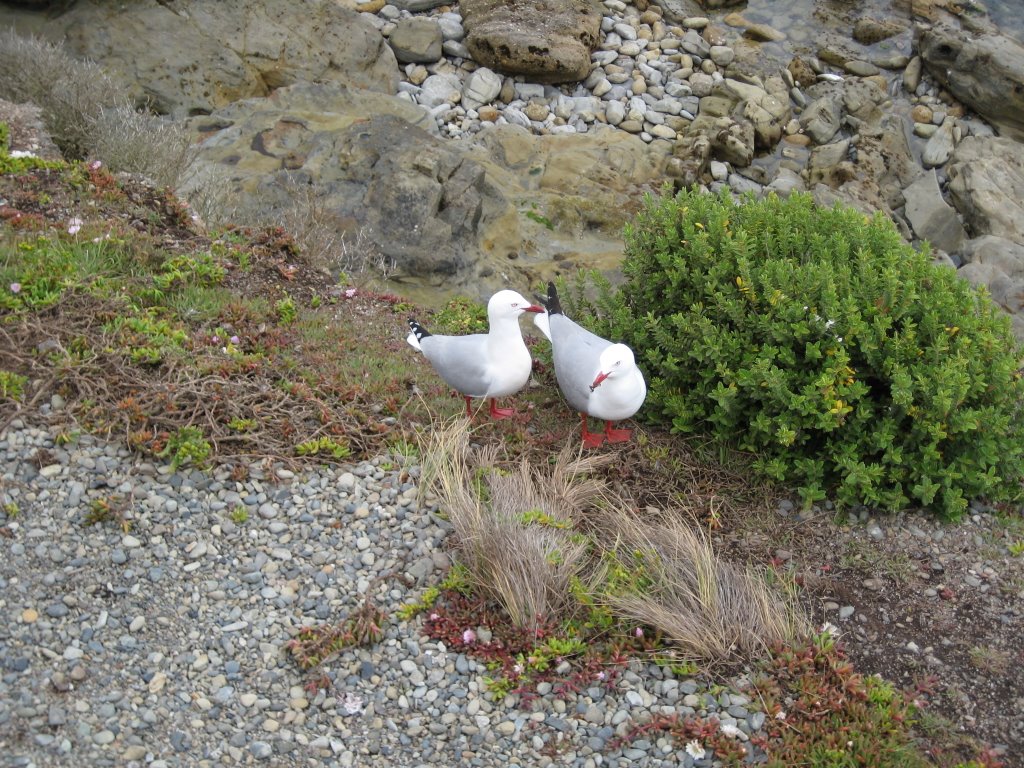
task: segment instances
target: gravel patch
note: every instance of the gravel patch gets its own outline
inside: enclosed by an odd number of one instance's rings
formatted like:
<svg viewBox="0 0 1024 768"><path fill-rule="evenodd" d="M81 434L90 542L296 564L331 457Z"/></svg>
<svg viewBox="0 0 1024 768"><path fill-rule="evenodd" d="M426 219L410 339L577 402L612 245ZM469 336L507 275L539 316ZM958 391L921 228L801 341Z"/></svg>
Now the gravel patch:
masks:
<svg viewBox="0 0 1024 768"><path fill-rule="evenodd" d="M16 421L0 439L0 495L18 511L8 518L0 546L0 738L4 743L4 766L332 765L445 766L694 766L683 746L664 738L641 739L613 748L613 739L659 713L716 717L746 742L764 721L742 696L633 661L610 692L598 682L577 694L557 696L546 683L528 704L515 695L496 702L486 690L487 671L479 662L423 635L420 619L400 621L396 611L438 581L449 563L444 544L450 528L427 499L418 503L417 467L394 467L384 458L336 469L318 468L297 473L261 464L251 466L248 480L237 482L225 471L176 470L144 461L121 446L84 435L63 448L45 431ZM287 653L287 643L301 627L342 621L369 593L390 618L381 643L343 651L312 674L302 671ZM88 525L89 518L107 507L115 518ZM306 685L323 673L323 687Z"/></svg>

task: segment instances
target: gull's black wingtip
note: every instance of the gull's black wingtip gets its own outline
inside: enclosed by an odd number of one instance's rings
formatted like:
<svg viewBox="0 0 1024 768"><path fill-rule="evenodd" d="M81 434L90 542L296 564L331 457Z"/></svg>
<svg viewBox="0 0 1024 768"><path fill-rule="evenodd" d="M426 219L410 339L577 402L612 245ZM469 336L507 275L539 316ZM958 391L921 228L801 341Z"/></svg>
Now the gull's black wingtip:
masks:
<svg viewBox="0 0 1024 768"><path fill-rule="evenodd" d="M553 281L549 281L547 288L547 296L542 302L549 314L562 314L562 310L556 287Z"/></svg>
<svg viewBox="0 0 1024 768"><path fill-rule="evenodd" d="M431 335L415 318L410 317L408 320L408 324L414 335L416 336L417 340L420 340Z"/></svg>

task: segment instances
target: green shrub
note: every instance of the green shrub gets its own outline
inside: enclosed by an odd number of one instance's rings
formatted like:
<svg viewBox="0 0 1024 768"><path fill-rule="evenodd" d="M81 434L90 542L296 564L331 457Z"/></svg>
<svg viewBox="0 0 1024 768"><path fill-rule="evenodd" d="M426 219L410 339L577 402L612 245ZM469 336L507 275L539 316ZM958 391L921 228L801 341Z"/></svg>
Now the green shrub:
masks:
<svg viewBox="0 0 1024 768"><path fill-rule="evenodd" d="M1003 312L950 269L931 265L928 253L912 250L884 216L867 217L849 208L820 209L805 195L755 201L683 191L674 197L648 198L640 215L626 230L625 285L615 294L606 285L598 304L603 311L598 331L633 344L652 380L645 415L680 432L706 431L723 443L757 454L756 468L766 476L798 488L806 505L832 494L842 504L865 504L894 510L917 503L955 518L972 498L1003 499L1020 495L1022 453L1020 351Z"/></svg>

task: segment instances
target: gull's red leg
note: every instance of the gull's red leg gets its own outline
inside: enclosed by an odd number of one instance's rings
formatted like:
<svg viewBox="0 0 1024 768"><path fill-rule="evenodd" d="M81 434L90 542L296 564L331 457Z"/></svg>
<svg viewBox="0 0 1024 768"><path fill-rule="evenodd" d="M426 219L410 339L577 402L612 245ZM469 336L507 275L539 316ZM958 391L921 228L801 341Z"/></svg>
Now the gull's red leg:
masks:
<svg viewBox="0 0 1024 768"><path fill-rule="evenodd" d="M490 415L492 418L497 420L502 419L509 418L515 415L515 411L511 408L497 408L495 398L490 398Z"/></svg>
<svg viewBox="0 0 1024 768"><path fill-rule="evenodd" d="M618 430L616 429L612 429L612 421L606 421L605 435L610 443L623 442L629 441L631 436L631 430L625 429Z"/></svg>
<svg viewBox="0 0 1024 768"><path fill-rule="evenodd" d="M583 446L587 448L595 448L601 446L605 438L604 434L588 432L587 413L581 413L582 427L582 438Z"/></svg>

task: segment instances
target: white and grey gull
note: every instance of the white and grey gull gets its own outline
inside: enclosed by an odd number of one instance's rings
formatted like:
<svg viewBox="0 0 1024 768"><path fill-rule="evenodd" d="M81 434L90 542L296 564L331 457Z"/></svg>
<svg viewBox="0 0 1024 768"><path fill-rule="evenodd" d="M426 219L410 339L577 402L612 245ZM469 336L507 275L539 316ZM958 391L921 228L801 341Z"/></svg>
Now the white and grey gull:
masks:
<svg viewBox="0 0 1024 768"><path fill-rule="evenodd" d="M623 442L630 440L631 430L613 429L612 423L629 418L637 412L645 401L647 390L643 374L636 365L633 351L625 344L612 342L589 331L564 315L554 284L549 281L547 299L541 299L547 312L535 316L534 322L551 343L554 368L559 387L570 406L581 413L583 446L598 447L604 442ZM588 430L588 415L605 421L605 432L592 433Z"/></svg>
<svg viewBox="0 0 1024 768"><path fill-rule="evenodd" d="M489 299L487 308L489 328L488 333L456 336L432 334L413 318L409 319L410 333L407 338L408 343L422 352L442 379L465 398L467 417L472 417L471 398L490 398L490 417L500 420L515 415L514 409L497 407L496 398L509 396L519 391L528 382L532 369L532 358L522 336L518 318L525 312L542 313L544 308L529 301L516 291L506 289L496 293Z"/></svg>

